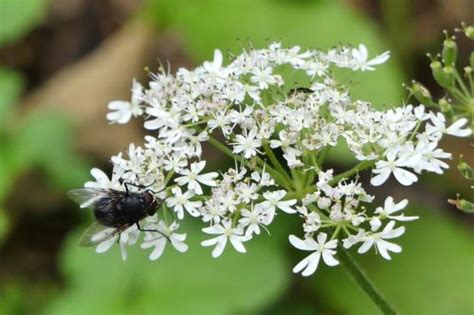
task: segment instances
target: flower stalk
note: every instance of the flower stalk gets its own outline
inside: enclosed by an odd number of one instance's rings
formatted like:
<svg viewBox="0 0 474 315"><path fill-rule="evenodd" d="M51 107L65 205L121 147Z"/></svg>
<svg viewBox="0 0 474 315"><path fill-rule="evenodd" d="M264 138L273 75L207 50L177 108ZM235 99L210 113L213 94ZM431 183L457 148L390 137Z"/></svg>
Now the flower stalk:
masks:
<svg viewBox="0 0 474 315"><path fill-rule="evenodd" d="M355 260L351 256L347 250L341 249L338 254L338 258L339 260L351 277L357 284L368 296L380 310L383 314L388 315L396 315L398 314L392 306L388 302L381 293L376 288Z"/></svg>

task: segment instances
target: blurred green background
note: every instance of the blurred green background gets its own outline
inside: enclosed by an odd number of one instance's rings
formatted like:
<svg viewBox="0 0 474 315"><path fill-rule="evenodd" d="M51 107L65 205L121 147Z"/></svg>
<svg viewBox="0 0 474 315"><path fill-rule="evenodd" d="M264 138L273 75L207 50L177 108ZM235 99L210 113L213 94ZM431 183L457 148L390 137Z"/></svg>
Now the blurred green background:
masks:
<svg viewBox="0 0 474 315"><path fill-rule="evenodd" d="M307 1L273 0L223 1L55 0L0 0L0 315L153 314L350 314L380 314L368 298L351 280L342 267L324 268L308 279L293 275L290 269L302 256L289 247L286 235L298 226L286 216L279 216L271 229L272 237L265 235L249 243L247 256L227 251L219 260L212 259L208 250L200 247L199 226L186 222L190 249L185 255L169 250L156 262L147 261L147 252L137 249L130 251L128 262L122 262L117 248L101 255L77 246L80 234L92 219L91 214L80 210L65 198L65 192L87 180L89 167L98 166L110 171L109 156L125 149L129 142L141 143L143 135L140 122L122 126L109 126L105 120L107 101L128 98L132 79L146 80L145 66L156 70L160 60L169 60L171 67L190 66L211 58L215 48L234 52L250 43L258 47L279 39L286 45L300 45L306 48L327 48L339 44L365 44L373 55L391 49L393 57L375 72L368 72L354 77L353 96L374 102L377 107L400 105L407 97L401 83L416 79L438 93L431 77L426 52L439 52L443 36L441 31L459 26L461 21L474 23L474 2L470 0L385 0ZM410 213L422 216L419 221L407 225L407 233L400 239L404 251L388 262L375 255L360 257L360 263L383 293L401 314L432 315L474 315L474 218L458 212L445 201L457 192L469 193L466 183L455 170L444 177L427 177L407 191L396 184L372 191L382 198L389 193L397 199L410 198ZM472 146L465 142L448 139L444 144L456 156L462 152L471 164L474 157ZM460 41L461 60L466 60L472 48L472 42ZM334 157L333 167L341 167L345 160Z"/></svg>

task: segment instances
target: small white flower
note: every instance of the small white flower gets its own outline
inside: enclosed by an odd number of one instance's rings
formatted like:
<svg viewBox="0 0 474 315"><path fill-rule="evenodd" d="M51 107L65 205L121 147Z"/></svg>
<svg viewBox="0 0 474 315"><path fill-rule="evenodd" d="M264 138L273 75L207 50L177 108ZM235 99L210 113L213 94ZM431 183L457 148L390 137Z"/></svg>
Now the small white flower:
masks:
<svg viewBox="0 0 474 315"><path fill-rule="evenodd" d="M411 185L418 180L416 175L402 168L407 166L408 163L405 157L396 157L396 153L390 150L387 154L387 161L377 161L373 173L378 174L372 178L370 183L374 186L379 186L383 184L389 177L392 172L395 177L402 185L407 186Z"/></svg>
<svg viewBox="0 0 474 315"><path fill-rule="evenodd" d="M406 199L403 200L398 203L394 203L393 197L389 196L390 197L387 197L384 203L384 208L380 207L376 208L375 213L378 214L384 218L389 218L394 220L403 221L410 221L415 220L419 218L418 216L406 216L402 214L395 216L391 215L394 213L400 211L406 207L408 203L408 200Z"/></svg>
<svg viewBox="0 0 474 315"><path fill-rule="evenodd" d="M370 234L365 236L362 246L358 249L358 253L361 254L365 253L373 246L375 247L377 252L380 253L383 258L390 260L391 258L388 252L400 253L402 250L401 246L385 240L396 238L402 235L405 231L405 227L402 226L394 229L395 221L390 221L384 228L381 232L374 232Z"/></svg>
<svg viewBox="0 0 474 315"><path fill-rule="evenodd" d="M276 78L272 73L272 68L268 67L264 69L257 67L252 70L253 75L251 78L251 82L254 83L258 84L258 85L261 90L265 89L269 87L269 85L275 84L278 82Z"/></svg>
<svg viewBox="0 0 474 315"><path fill-rule="evenodd" d="M462 118L456 121L446 129L446 120L445 116L441 113L437 113L435 114L431 112L429 116L431 124L430 123L426 125L426 129L427 133L434 136L435 140L439 140L443 133L459 137L466 137L472 134L472 131L469 127L463 128L468 122L467 118Z"/></svg>
<svg viewBox="0 0 474 315"><path fill-rule="evenodd" d="M224 217L228 210L220 204L220 203L213 199L211 199L206 201L204 205L200 210L203 222L209 222L212 224L216 224L220 222L223 217Z"/></svg>
<svg viewBox="0 0 474 315"><path fill-rule="evenodd" d="M166 237L158 233L154 232L147 232L144 241L140 247L143 249L154 247L153 251L150 253L149 258L151 260L157 260L162 254L169 239L174 248L178 251L182 253L187 251L188 247L184 242L187 236L186 234L180 234L173 232L179 228L179 226L175 221L168 227L163 221L159 221L156 227L159 231L168 237L168 240Z"/></svg>
<svg viewBox="0 0 474 315"><path fill-rule="evenodd" d="M202 206L202 201L193 201L189 200L195 195L191 191L187 191L183 194L180 187L175 187L171 190L174 196L166 198L166 205L172 208L177 214L178 219L184 219L184 213L183 209L186 209L187 212L194 217L198 217L200 214L197 208Z"/></svg>
<svg viewBox="0 0 474 315"><path fill-rule="evenodd" d="M239 153L243 152L245 158L248 159L252 157L257 155L257 153L262 153L258 149L262 144L260 139L258 139L256 133L254 129L253 129L245 135L237 135L235 138L234 148L233 153Z"/></svg>
<svg viewBox="0 0 474 315"><path fill-rule="evenodd" d="M207 186L216 186L217 184L214 179L218 176L218 172L212 172L204 174L199 174L204 168L206 164L206 161L202 161L191 164L190 169L184 169L177 172L183 176L176 178L175 181L178 185L182 186L187 184L188 189L192 190L198 195L202 195L203 193L202 189L199 183L203 184Z"/></svg>
<svg viewBox="0 0 474 315"><path fill-rule="evenodd" d="M388 51L384 52L383 54L379 55L372 59L368 61L368 52L366 46L360 43L358 49L354 48L352 49L353 65L353 70L369 71L376 70L373 66L381 64L388 60L390 56L390 52Z"/></svg>
<svg viewBox="0 0 474 315"><path fill-rule="evenodd" d="M124 124L128 122L132 116L136 117L142 115L143 111L140 105L143 99L142 87L139 83L134 80L133 83L132 93L132 97L130 102L124 101L113 101L108 104L108 108L111 112L107 113L107 118L111 123L115 123Z"/></svg>
<svg viewBox="0 0 474 315"><path fill-rule="evenodd" d="M251 207L251 210L245 209L246 208L241 209L241 218L239 221L240 226L246 227L245 235L250 236L254 234L259 235L260 233L260 225L265 229L264 225L270 224L273 218L266 210L265 207L259 204Z"/></svg>
<svg viewBox="0 0 474 315"><path fill-rule="evenodd" d="M377 207L374 213L379 216L374 217L370 220L370 224L373 230L377 230L382 224L381 219L390 218L388 219L399 221L411 221L415 220L419 218L418 216L405 216L404 214L394 215L393 214L400 211L406 207L409 201L406 198L398 203L394 203L394 199L390 196L385 199L384 207Z"/></svg>
<svg viewBox="0 0 474 315"><path fill-rule="evenodd" d="M326 265L331 266L335 266L339 264L339 261L334 256L336 253L335 249L337 248L337 240L331 240L327 242L327 233L319 233L316 241L312 238L307 238L303 240L293 235L289 235L289 240L292 245L298 249L306 251L315 251L298 263L293 269L294 274L302 271L302 276L310 276L315 272L322 257Z"/></svg>
<svg viewBox="0 0 474 315"><path fill-rule="evenodd" d="M265 192L262 196L266 199L263 203L263 205L269 209L269 211L275 212L275 209L278 208L287 213L292 214L296 213L297 211L291 207L291 206L295 205L297 201L295 199L287 200L285 201L281 200L286 194L287 193L283 190L279 190L277 191L269 192Z"/></svg>
<svg viewBox="0 0 474 315"><path fill-rule="evenodd" d="M216 258L222 254L226 245L229 239L232 245L238 252L243 253L247 252L243 244L243 243L251 238L247 236L244 236L242 228L238 227L233 228L230 221L226 220L219 224L206 228L202 229L202 231L208 234L219 235L219 236L201 242L202 246L206 247L216 245L212 252L212 257Z"/></svg>

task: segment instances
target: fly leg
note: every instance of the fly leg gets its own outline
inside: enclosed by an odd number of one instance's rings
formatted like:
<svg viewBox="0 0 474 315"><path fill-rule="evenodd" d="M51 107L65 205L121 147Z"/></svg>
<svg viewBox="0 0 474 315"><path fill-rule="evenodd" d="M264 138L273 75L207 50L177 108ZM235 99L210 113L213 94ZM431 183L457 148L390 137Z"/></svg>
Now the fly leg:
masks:
<svg viewBox="0 0 474 315"><path fill-rule="evenodd" d="M163 233L157 230L143 229L141 227L138 221L136 223L138 230L145 232L155 232L160 234L164 237L171 243L171 241L169 237Z"/></svg>
<svg viewBox="0 0 474 315"><path fill-rule="evenodd" d="M151 183L153 184L147 185L146 186L144 185L136 184L128 182L124 182L125 190L126 188L126 192L128 195L129 190L128 186L133 186L142 189L147 188L153 185L155 182ZM147 189L147 191L152 191L150 192L156 193L156 192L150 189Z"/></svg>

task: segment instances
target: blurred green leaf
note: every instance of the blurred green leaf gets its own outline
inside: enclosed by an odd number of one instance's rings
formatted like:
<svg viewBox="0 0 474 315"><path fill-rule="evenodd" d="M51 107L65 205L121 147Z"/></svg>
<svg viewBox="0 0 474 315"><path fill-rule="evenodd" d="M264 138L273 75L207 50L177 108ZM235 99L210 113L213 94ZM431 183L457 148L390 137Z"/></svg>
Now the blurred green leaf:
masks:
<svg viewBox="0 0 474 315"><path fill-rule="evenodd" d="M26 33L36 24L41 20L46 11L49 0L0 0L0 19L1 23L0 32L0 46L13 41Z"/></svg>
<svg viewBox="0 0 474 315"><path fill-rule="evenodd" d="M0 288L0 310L6 314L22 314L24 307L24 297L21 286L19 283L8 282L3 284Z"/></svg>
<svg viewBox="0 0 474 315"><path fill-rule="evenodd" d="M163 257L155 262L148 261L146 257L150 251L139 250L136 245L130 249L128 261L122 262L117 247L105 254L97 254L91 249L80 248L77 243L80 234L74 234L66 244L63 259L64 270L70 286L46 311L46 315L67 314L71 315L82 314L94 315L123 314L201 314L212 315L233 314L237 312L248 313L275 301L286 288L290 272L285 262L284 253L272 238L264 235L248 244L248 254L242 255L227 247L220 259L212 259L209 248L202 248L199 243L203 234L195 228L188 226L182 230L193 233L188 236L190 249L186 254L177 253L168 243Z"/></svg>
<svg viewBox="0 0 474 315"><path fill-rule="evenodd" d="M8 231L8 218L3 208L0 205L0 244L1 246L4 237Z"/></svg>
<svg viewBox="0 0 474 315"><path fill-rule="evenodd" d="M393 254L393 261L386 261L382 258L371 255L358 256L361 265L378 288L392 305L402 314L433 315L443 315L448 314L465 315L474 314L474 246L472 233L459 226L459 222L454 222L451 218L426 210L416 213L422 217L418 221L407 223L407 232L399 239L404 251L400 254ZM365 294L350 278L343 268L323 268L311 279L305 280L306 284L311 285L322 298L339 309L341 314L354 315L376 315L381 314ZM416 211L407 211L411 214Z"/></svg>
<svg viewBox="0 0 474 315"><path fill-rule="evenodd" d="M14 71L4 68L0 67L0 128L4 127L3 125L10 111L11 107L15 105L20 94L23 88L23 81L20 74Z"/></svg>
<svg viewBox="0 0 474 315"><path fill-rule="evenodd" d="M149 1L150 5L147 10L161 27L170 27L184 35L187 48L198 61L211 60L215 48L237 52L249 42L256 47L262 47L273 41L282 41L285 46L299 45L305 48L317 47L324 49L343 43L355 45L363 43L367 46L372 56L387 50L388 45L381 40L374 23L339 1L287 2L263 0L242 1L228 0L224 5L222 1L212 0L193 2L185 1L156 0ZM377 106L391 103L400 104L404 90L401 87L402 77L395 61L391 60L386 64L377 67L377 71L347 75L347 79L353 82L352 93L355 97L373 102Z"/></svg>
<svg viewBox="0 0 474 315"><path fill-rule="evenodd" d="M22 124L15 135L13 153L14 151L15 161L19 168L24 168L36 165L46 172L55 185L68 188L76 186L87 180L88 172L88 166L85 160L79 157L73 148L73 135L70 123L66 117L60 114L51 112L35 112L28 117Z"/></svg>

